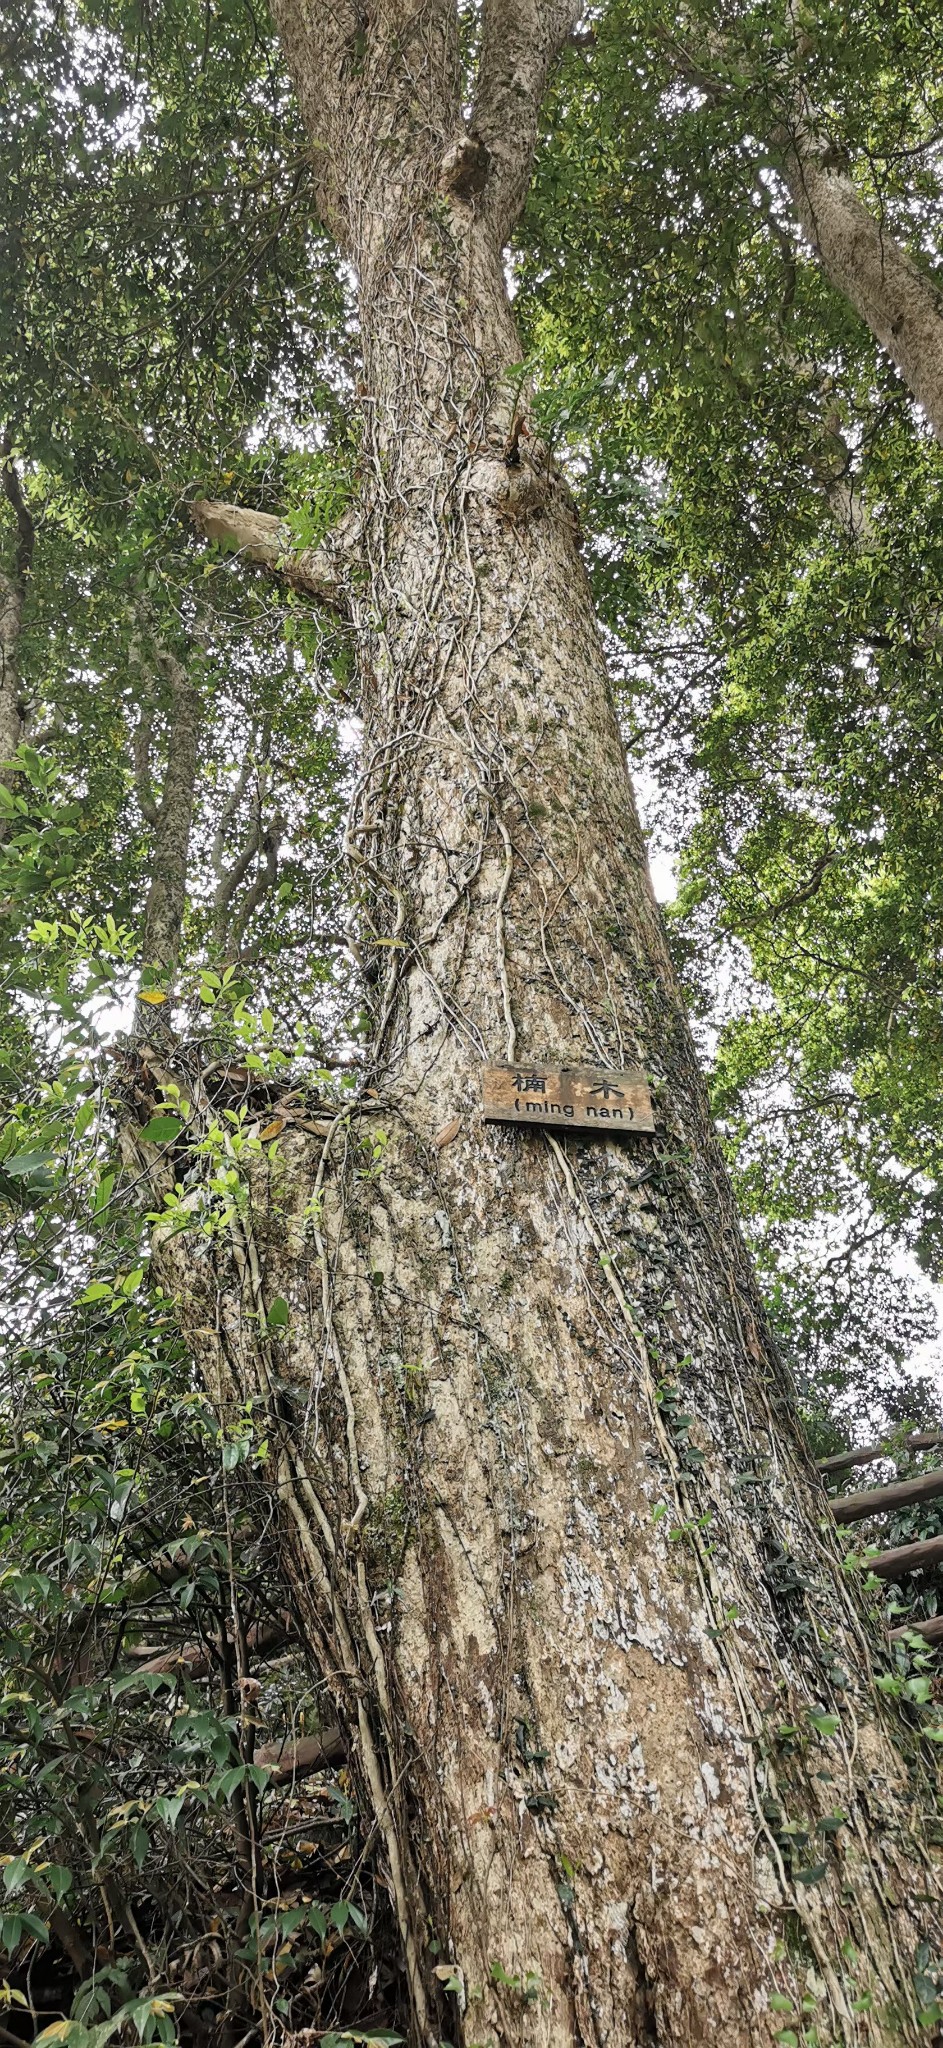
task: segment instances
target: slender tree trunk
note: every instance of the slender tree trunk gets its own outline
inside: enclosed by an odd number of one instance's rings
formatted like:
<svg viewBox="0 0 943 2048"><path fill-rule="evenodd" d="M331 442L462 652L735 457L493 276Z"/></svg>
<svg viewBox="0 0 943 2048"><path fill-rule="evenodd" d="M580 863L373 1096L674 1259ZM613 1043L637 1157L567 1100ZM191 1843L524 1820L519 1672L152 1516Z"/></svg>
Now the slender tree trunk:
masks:
<svg viewBox="0 0 943 2048"><path fill-rule="evenodd" d="M799 221L832 285L846 298L893 361L924 414L937 440L943 443L943 295L935 282L863 203L847 173L818 134L813 120L800 116L784 145L781 166Z"/></svg>
<svg viewBox="0 0 943 2048"><path fill-rule="evenodd" d="M173 973L178 958L186 896L187 866L200 741L200 703L198 691L187 685L175 707L163 793L155 825L150 881L142 929L142 959L145 967Z"/></svg>
<svg viewBox="0 0 943 2048"><path fill-rule="evenodd" d="M262 1404L310 1629L348 1727L399 1920L417 2041L746 2047L774 2040L788 2021L769 1999L813 1996L820 2043L917 2042L912 1963L935 1885L919 1840L920 1765L890 1734L870 1685L870 1643L840 1576L820 1483L799 1438L790 1383L765 1329L656 908L569 497L521 426L513 367L521 352L506 297L501 250L524 188L544 77L567 18L507 5L485 10L478 104L462 125L455 14L433 0L414 16L373 9L369 21L279 0L274 7L322 171L324 208L358 267L364 359L362 562L350 585L364 690L365 750L348 846L375 976L376 1027L371 1087L318 1148L296 1135L262 1158L216 1275L176 1237L162 1248L216 1393ZM480 1065L491 1060L640 1065L652 1076L658 1134L621 1141L488 1127L480 1115ZM292 1309L286 1337L266 1336L265 1311L278 1294Z"/></svg>
<svg viewBox="0 0 943 2048"><path fill-rule="evenodd" d="M22 737L25 709L22 698L18 654L22 622L23 592L16 578L0 570L0 781L9 784L12 774L7 764L15 753Z"/></svg>
<svg viewBox="0 0 943 2048"><path fill-rule="evenodd" d="M788 120L758 97L748 116L748 132L764 135L790 194L798 221L832 286L847 300L897 367L938 441L943 442L943 290L861 199L842 157L801 85L810 47L808 36L797 23L795 7L787 0L785 15L792 38L793 86ZM686 24L681 36L703 51L696 57L676 41L673 28L662 30L662 38L678 66L679 75L710 98L722 101L730 90L730 75L742 82L752 60L721 19L708 30ZM760 73L755 82L761 89L765 83Z"/></svg>
<svg viewBox="0 0 943 2048"><path fill-rule="evenodd" d="M135 776L140 810L152 833L150 876L142 921L141 962L145 977L161 984L173 981L178 961L186 902L190 840L201 744L202 706L199 685L185 663L157 636L150 618L142 621L143 631L133 642L133 660L141 673L152 672L152 682L163 679L166 699L166 754L160 798L156 797L151 780L152 706L146 696L134 740ZM138 1017L138 1028L153 1032L155 1021L152 1009Z"/></svg>
<svg viewBox="0 0 943 2048"><path fill-rule="evenodd" d="M0 570L0 781L9 786L14 777L7 764L15 754L24 736L27 712L20 670L20 645L27 585L32 565L35 540L34 525L18 472L10 452L11 443L8 431L0 441L0 484L17 524L12 570Z"/></svg>

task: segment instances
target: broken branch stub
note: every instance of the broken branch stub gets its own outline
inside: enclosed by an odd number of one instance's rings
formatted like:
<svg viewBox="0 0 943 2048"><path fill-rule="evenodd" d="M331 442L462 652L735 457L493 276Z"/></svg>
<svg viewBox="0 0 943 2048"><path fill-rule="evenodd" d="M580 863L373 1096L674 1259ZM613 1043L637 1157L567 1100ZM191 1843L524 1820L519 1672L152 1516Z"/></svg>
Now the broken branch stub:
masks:
<svg viewBox="0 0 943 2048"><path fill-rule="evenodd" d="M343 617L349 612L347 572L353 551L353 528L350 519L342 519L319 547L296 549L289 523L281 516L210 499L195 499L190 506L190 517L200 535L276 575L287 584L303 591Z"/></svg>

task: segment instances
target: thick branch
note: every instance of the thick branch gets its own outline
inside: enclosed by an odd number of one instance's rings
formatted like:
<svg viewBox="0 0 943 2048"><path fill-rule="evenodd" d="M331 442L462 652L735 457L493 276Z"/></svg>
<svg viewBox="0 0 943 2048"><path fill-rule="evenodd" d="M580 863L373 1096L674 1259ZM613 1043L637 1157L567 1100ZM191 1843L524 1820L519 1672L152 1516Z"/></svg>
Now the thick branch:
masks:
<svg viewBox="0 0 943 2048"><path fill-rule="evenodd" d="M193 524L204 537L229 548L248 561L268 569L292 587L302 590L344 617L347 611L346 570L351 533L350 523L342 521L333 534L318 548L295 550L289 526L281 517L213 500L198 499L190 507Z"/></svg>
<svg viewBox="0 0 943 2048"><path fill-rule="evenodd" d="M799 85L793 93L790 117L764 118L758 106L748 116L754 133L764 132L791 198L798 221L831 285L847 300L894 363L938 439L943 443L943 293L928 272L890 233L860 197L839 152L823 130L821 119ZM679 75L714 101L731 97L744 67L744 54L714 30L702 34L702 49L693 55L671 32L661 31L660 38ZM833 507L857 540L858 510L852 494L846 503L836 478ZM808 53L799 34L793 53L794 78L801 81Z"/></svg>
<svg viewBox="0 0 943 2048"><path fill-rule="evenodd" d="M0 446L2 461L0 468L4 493L14 513L17 529L17 543L14 574L21 590L25 589L26 580L31 572L35 542L35 526L16 466L10 455L10 435L7 431Z"/></svg>
<svg viewBox="0 0 943 2048"><path fill-rule="evenodd" d="M797 121L782 151L781 169L801 225L831 283L843 294L893 361L939 441L943 444L943 295L933 280L863 204L848 174L816 132L811 118Z"/></svg>
<svg viewBox="0 0 943 2048"><path fill-rule="evenodd" d="M354 0L330 0L330 4L312 7L303 0L274 0L272 15L294 83L306 132L312 147L311 161L321 217L335 233L343 234L343 207L337 188L338 145L342 138L345 103L345 70L349 71L362 45L364 19Z"/></svg>
<svg viewBox="0 0 943 2048"><path fill-rule="evenodd" d="M835 1475L863 1464L872 1463L883 1458L897 1457L903 1453L933 1448L943 1441L943 1432L937 1429L909 1435L896 1443L880 1442L870 1444L859 1449L838 1453L819 1461L818 1468L823 1477Z"/></svg>
<svg viewBox="0 0 943 2048"><path fill-rule="evenodd" d="M151 777L151 751L153 739L153 706L142 705L132 739L132 753L136 793L140 812L146 823L155 828L159 822L160 808L156 798ZM132 646L132 661L136 650Z"/></svg>
<svg viewBox="0 0 943 2048"><path fill-rule="evenodd" d="M295 1741L281 1741L262 1747L256 1753L255 1762L270 1772L270 1783L278 1785L302 1778L343 1760L346 1755L347 1746L339 1728L331 1725L318 1736L301 1738Z"/></svg>
<svg viewBox="0 0 943 2048"><path fill-rule="evenodd" d="M868 1570L883 1580L899 1580L915 1572L932 1568L943 1562L943 1535L893 1548L867 1560Z"/></svg>
<svg viewBox="0 0 943 2048"><path fill-rule="evenodd" d="M526 197L537 136L541 108L552 68L582 11L577 0L483 0L482 39L477 89L469 130L490 158L484 204L493 219L501 246L506 243Z"/></svg>
<svg viewBox="0 0 943 2048"><path fill-rule="evenodd" d="M151 779L150 756L153 722L153 708L143 710L133 740L135 776L141 813L153 830L149 888L143 915L141 953L143 967L172 975L178 956L185 909L190 837L200 754L202 711L200 690L188 667L161 638L148 614L143 617L135 648L143 663L144 633L152 661L166 683L168 710L166 756L160 799L156 797ZM139 1020L142 1027L153 1031L154 1013Z"/></svg>
<svg viewBox="0 0 943 2048"><path fill-rule="evenodd" d="M148 1674L180 1673L192 1679L204 1677L209 1673L212 1660L210 1648L205 1644L193 1642L182 1645L175 1649L157 1651L138 1667L141 1672ZM293 1637L295 1631L291 1616L284 1612L274 1621L255 1624L248 1630L246 1639L247 1647L253 1654L261 1656Z"/></svg>
<svg viewBox="0 0 943 2048"><path fill-rule="evenodd" d="M890 1637L892 1641L904 1638L912 1634L918 1634L931 1644L943 1641L943 1615L939 1615L924 1621L912 1621L891 1630Z"/></svg>

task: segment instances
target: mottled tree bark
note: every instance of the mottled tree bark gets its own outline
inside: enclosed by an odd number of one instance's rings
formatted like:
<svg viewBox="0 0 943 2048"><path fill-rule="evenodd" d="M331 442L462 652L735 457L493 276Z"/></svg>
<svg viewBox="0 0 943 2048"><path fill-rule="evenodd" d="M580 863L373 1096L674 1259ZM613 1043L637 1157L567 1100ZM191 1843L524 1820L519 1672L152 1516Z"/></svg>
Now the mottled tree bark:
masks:
<svg viewBox="0 0 943 2048"><path fill-rule="evenodd" d="M507 1L486 6L477 104L463 121L456 14L445 0L370 10L274 1L315 152L324 209L359 275L365 397L358 567L348 586L363 688L364 746L348 849L374 980L375 1034L368 1088L315 1147L298 1133L261 1152L227 1250L192 1260L180 1235L158 1248L217 1395L260 1404L313 1641L336 1692L398 1916L417 2041L748 2048L773 2041L787 2022L769 2000L813 1995L822 2043L917 2042L912 1959L936 1887L919 1831L920 1766L872 1690L868 1633L842 1579L819 1481L800 1440L790 1382L764 1325L652 890L570 500L542 449L524 434L513 367L521 353L505 291L501 249L523 194L545 78L568 14ZM643 1065L655 1092L657 1136L599 1140L485 1126L479 1110L482 1061ZM266 1334L265 1312L277 1294L292 1308L285 1338ZM833 1736L809 1717L836 1714Z"/></svg>
<svg viewBox="0 0 943 2048"><path fill-rule="evenodd" d="M927 271L907 252L861 199L846 168L818 132L813 117L802 114L782 142L781 167L800 224L832 285L846 298L899 370L901 377L922 410L937 440L943 443L943 294Z"/></svg>

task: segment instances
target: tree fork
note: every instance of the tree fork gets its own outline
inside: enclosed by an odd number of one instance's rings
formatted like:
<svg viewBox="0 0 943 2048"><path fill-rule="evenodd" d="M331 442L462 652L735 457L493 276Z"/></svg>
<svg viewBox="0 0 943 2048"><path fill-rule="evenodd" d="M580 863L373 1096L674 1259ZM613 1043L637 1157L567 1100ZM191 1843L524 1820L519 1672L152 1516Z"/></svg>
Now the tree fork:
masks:
<svg viewBox="0 0 943 2048"><path fill-rule="evenodd" d="M157 1254L187 1313L211 1391L264 1406L302 1609L376 1824L399 1924L416 2040L695 2048L709 2025L728 2048L772 2043L812 1971L825 2036L848 2047L920 2039L911 1979L917 1941L938 1939L929 1857L914 1820L915 1746L870 1684L871 1643L839 1568L829 1517L742 1243L654 897L569 499L544 452L517 432L519 345L505 291L502 249L525 189L544 83L570 11L488 0L473 118L464 123L456 11L438 0L406 19L384 0L369 18L277 0L275 12L315 151L323 210L358 270L365 389L359 574L349 592L362 681L365 742L347 841L376 1013L367 1088L318 1144L291 1130L250 1171L246 1208L211 1266L168 1237ZM514 1059L646 1069L658 1112L655 1138L573 1140L482 1124L480 1065ZM466 131L478 170L456 181L448 168ZM287 1332L268 1332L267 1308L277 1294L291 1305ZM810 1870L796 1842L824 1845Z"/></svg>

